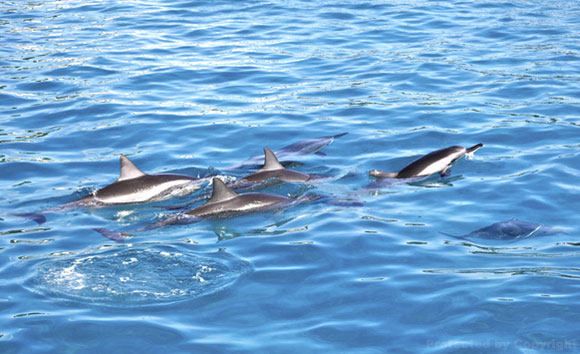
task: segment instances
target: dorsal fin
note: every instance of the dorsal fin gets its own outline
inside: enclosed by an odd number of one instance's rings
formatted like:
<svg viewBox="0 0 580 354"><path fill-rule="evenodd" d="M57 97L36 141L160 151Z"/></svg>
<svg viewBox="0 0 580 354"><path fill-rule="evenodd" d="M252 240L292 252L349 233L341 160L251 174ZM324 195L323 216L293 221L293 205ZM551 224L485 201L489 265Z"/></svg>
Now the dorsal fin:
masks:
<svg viewBox="0 0 580 354"><path fill-rule="evenodd" d="M264 149L265 161L263 168L259 171L270 171L274 170L285 169L284 168L279 162L276 156L275 155L269 148L265 147Z"/></svg>
<svg viewBox="0 0 580 354"><path fill-rule="evenodd" d="M147 175L138 168L125 156L121 154L120 159L120 163L121 167L120 176L117 181L127 180L136 178Z"/></svg>
<svg viewBox="0 0 580 354"><path fill-rule="evenodd" d="M213 189L212 196L208 202L211 203L229 200L239 195L225 185L223 181L218 178L214 177L212 181L213 185Z"/></svg>

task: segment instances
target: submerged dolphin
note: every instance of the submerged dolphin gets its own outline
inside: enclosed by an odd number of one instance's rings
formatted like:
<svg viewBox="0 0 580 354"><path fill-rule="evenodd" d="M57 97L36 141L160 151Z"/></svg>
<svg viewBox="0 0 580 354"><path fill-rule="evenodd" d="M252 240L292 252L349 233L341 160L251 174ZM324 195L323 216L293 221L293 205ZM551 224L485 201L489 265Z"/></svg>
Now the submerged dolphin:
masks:
<svg viewBox="0 0 580 354"><path fill-rule="evenodd" d="M348 134L347 132L332 136L328 136L304 140L292 144L275 151L276 156L280 159L309 154L314 154L324 156L325 154L319 150L330 144L336 139ZM257 155L251 157L239 164L230 167L227 169L235 169L250 165L259 165L262 161L261 156Z"/></svg>
<svg viewBox="0 0 580 354"><path fill-rule="evenodd" d="M444 177L449 176L452 164L465 155L471 155L484 145L480 143L469 148L467 148L460 146L453 146L435 151L432 152L414 161L398 172L388 172L377 170L370 170L369 175L378 178L412 178L425 177L437 173Z"/></svg>
<svg viewBox="0 0 580 354"><path fill-rule="evenodd" d="M208 202L187 212L173 215L156 223L134 230L135 232L160 228L168 225L179 224L189 224L197 222L207 218L219 219L220 218L227 218L259 212L263 212L277 210L303 201L314 200L318 199L318 196L310 195L304 195L298 198L291 198L272 194L262 193L254 193L238 194L231 189L222 181L218 177L213 177L213 192L211 197ZM93 229L105 237L113 240L117 242L123 242L127 233L101 228L95 228Z"/></svg>
<svg viewBox="0 0 580 354"><path fill-rule="evenodd" d="M199 185L205 180L183 175L171 174L162 174L150 175L143 172L139 169L125 156L121 154L120 159L120 177L112 184L96 191L91 194L80 199L60 206L37 213L13 214L13 215L27 218L41 224L45 222L46 218L43 214L47 213L67 210L75 208L85 208L100 207L156 201L166 199L172 196L188 194L199 188Z"/></svg>
<svg viewBox="0 0 580 354"><path fill-rule="evenodd" d="M566 234L562 228L558 227L539 224L529 222L521 221L516 218L512 218L511 220L495 223L486 227L476 230L468 234L460 236L451 235L446 233L441 234L458 238L478 238L496 240L519 240L528 238L532 236L542 236L558 234L562 233Z"/></svg>

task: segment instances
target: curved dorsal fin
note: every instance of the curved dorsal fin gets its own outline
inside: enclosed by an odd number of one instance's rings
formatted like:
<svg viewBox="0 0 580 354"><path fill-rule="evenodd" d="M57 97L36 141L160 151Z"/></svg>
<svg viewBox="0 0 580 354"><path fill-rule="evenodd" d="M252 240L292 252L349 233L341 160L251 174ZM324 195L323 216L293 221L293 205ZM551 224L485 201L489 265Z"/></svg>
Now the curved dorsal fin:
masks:
<svg viewBox="0 0 580 354"><path fill-rule="evenodd" d="M263 168L259 171L270 171L274 170L285 169L284 168L279 162L276 156L275 155L269 148L265 147L264 149L265 161Z"/></svg>
<svg viewBox="0 0 580 354"><path fill-rule="evenodd" d="M223 181L218 178L214 177L212 181L213 186L213 190L212 195L208 203L211 203L229 200L239 195L225 185Z"/></svg>
<svg viewBox="0 0 580 354"><path fill-rule="evenodd" d="M125 156L121 154L120 159L120 163L121 167L120 176L117 181L127 180L136 178L147 175L138 168Z"/></svg>

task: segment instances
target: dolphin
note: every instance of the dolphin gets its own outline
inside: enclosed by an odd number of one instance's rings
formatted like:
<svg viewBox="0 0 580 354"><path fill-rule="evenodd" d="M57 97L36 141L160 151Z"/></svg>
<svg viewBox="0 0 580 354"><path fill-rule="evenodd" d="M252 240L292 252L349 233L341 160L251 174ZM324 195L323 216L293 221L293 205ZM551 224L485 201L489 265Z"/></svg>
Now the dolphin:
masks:
<svg viewBox="0 0 580 354"><path fill-rule="evenodd" d="M190 216L208 218L220 218L229 217L251 213L276 209L291 204L295 199L277 195L264 193L253 193L239 194L235 192L222 181L218 178L213 178L213 190L212 195L208 202L185 213Z"/></svg>
<svg viewBox="0 0 580 354"><path fill-rule="evenodd" d="M438 172L442 177L446 177L450 175L450 169L453 163L465 155L471 155L484 145L480 143L469 148L461 146L453 146L432 152L414 161L398 172L388 172L377 170L370 170L369 175L380 179L387 178L412 179L420 177L426 177Z"/></svg>
<svg viewBox="0 0 580 354"><path fill-rule="evenodd" d="M84 197L77 201L82 204L94 205L92 204L110 206L111 205L141 203L162 200L178 194L183 194L190 193L192 190L182 190L186 187L193 185L196 190L201 183L200 179L184 175L170 174L160 174L150 175L143 172L139 169L125 156L122 154L120 158L121 168L120 176L117 181L108 186L98 190L91 195Z"/></svg>
<svg viewBox="0 0 580 354"><path fill-rule="evenodd" d="M42 214L67 210L75 208L94 208L127 204L142 203L163 200L176 195L183 195L188 194L199 188L199 187L205 180L184 175L172 174L147 174L137 168L126 156L120 155L120 176L114 183L96 191L89 195L75 201L50 209L37 213L11 214L13 215L27 218L40 224L46 222L46 217Z"/></svg>
<svg viewBox="0 0 580 354"><path fill-rule="evenodd" d="M281 165L277 157L267 146L264 150L264 166L257 172L247 176L243 177L243 180L250 182L261 182L271 178L275 178L289 182L306 182L312 179L310 175L287 169Z"/></svg>
<svg viewBox="0 0 580 354"><path fill-rule="evenodd" d="M521 221L516 218L512 218L511 220L495 223L486 227L477 230L465 235L459 236L443 233L445 235L463 239L470 238L478 238L494 240L519 240L528 238L532 236L542 236L560 234L566 234L563 228L552 226L533 223L531 222Z"/></svg>
<svg viewBox="0 0 580 354"><path fill-rule="evenodd" d="M204 219L214 219L229 218L237 216L260 212L274 211L280 209L305 201L312 201L320 198L320 196L308 194L295 198L291 198L272 194L262 193L251 193L239 194L235 192L224 183L221 179L215 177L212 179L213 189L211 198L204 204L184 213L179 213L168 217L156 223L139 228L129 232L137 232L155 229L169 225L182 224L190 224L198 222ZM118 242L123 242L128 232L121 232L104 228L93 228L93 230L108 238Z"/></svg>
<svg viewBox="0 0 580 354"><path fill-rule="evenodd" d="M277 156L281 158L310 154L315 154L319 156L325 156L326 154L320 151L323 148L330 144L335 140L339 138L348 134L348 132L344 132L333 136L328 136L310 139L303 140L292 144L281 149L276 152Z"/></svg>
<svg viewBox="0 0 580 354"><path fill-rule="evenodd" d="M331 136L327 136L299 141L275 151L275 155L280 159L284 159L302 155L313 154L321 156L326 156L320 150L330 144L336 139L348 134L348 131L340 134ZM239 164L232 166L226 169L237 169L246 166L259 166L262 161L262 157L258 155L251 157Z"/></svg>

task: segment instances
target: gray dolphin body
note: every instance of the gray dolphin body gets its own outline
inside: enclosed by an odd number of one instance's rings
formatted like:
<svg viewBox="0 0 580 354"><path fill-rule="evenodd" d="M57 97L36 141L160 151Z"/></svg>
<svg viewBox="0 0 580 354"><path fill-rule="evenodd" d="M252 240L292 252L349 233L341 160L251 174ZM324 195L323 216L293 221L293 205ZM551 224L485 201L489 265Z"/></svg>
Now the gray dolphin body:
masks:
<svg viewBox="0 0 580 354"><path fill-rule="evenodd" d="M448 236L459 238L479 238L491 240L507 240L512 241L524 239L534 236L542 236L560 234L566 234L563 228L533 223L531 222L521 221L516 218L512 218L511 220L495 223L486 227L476 230L466 235L458 236L442 233Z"/></svg>
<svg viewBox="0 0 580 354"><path fill-rule="evenodd" d="M218 178L213 178L213 191L212 196L208 202L185 213L186 215L190 216L206 218L222 218L251 213L270 210L289 205L296 200L290 198L272 194L262 193L256 193L238 194L228 187Z"/></svg>
<svg viewBox="0 0 580 354"><path fill-rule="evenodd" d="M388 172L377 170L373 170L369 172L370 175L377 178L409 178L426 177L436 173L438 173L442 176L449 176L451 165L466 154L472 154L484 145L480 143L469 148L466 148L462 146L453 146L435 151L432 152L414 161L398 172Z"/></svg>
<svg viewBox="0 0 580 354"><path fill-rule="evenodd" d="M143 172L139 169L125 156L121 154L120 161L121 168L120 175L117 181L110 185L96 191L91 194L80 199L66 204L37 213L14 214L12 215L25 217L40 224L46 222L46 217L42 214L67 210L77 208L94 208L118 205L150 202L162 200L177 195L182 195L190 193L199 188L199 187L205 180L183 175L171 174L162 174L150 175Z"/></svg>
<svg viewBox="0 0 580 354"><path fill-rule="evenodd" d="M330 144L335 140L347 134L347 132L336 135L303 140L292 144L275 151L275 155L280 159L284 159L297 156L312 154L320 155L324 156L325 154L319 150ZM262 157L258 155L251 157L239 164L230 167L227 169L234 169L243 167L249 165L259 165L262 161Z"/></svg>
<svg viewBox="0 0 580 354"><path fill-rule="evenodd" d="M251 183L263 182L270 179L277 179L288 182L296 182L303 183L311 180L312 176L310 175L287 169L281 165L275 154L268 148L264 148L264 167L257 172L244 177L229 187L235 188L239 188L239 186Z"/></svg>
<svg viewBox="0 0 580 354"><path fill-rule="evenodd" d="M143 172L139 169L125 156L121 155L120 159L121 165L121 170L119 179L111 185L98 190L91 195L85 197L80 199L76 203L91 205L110 205L140 203L162 200L175 195L190 193L198 187L204 180L184 175L170 174L162 174L150 175Z"/></svg>

